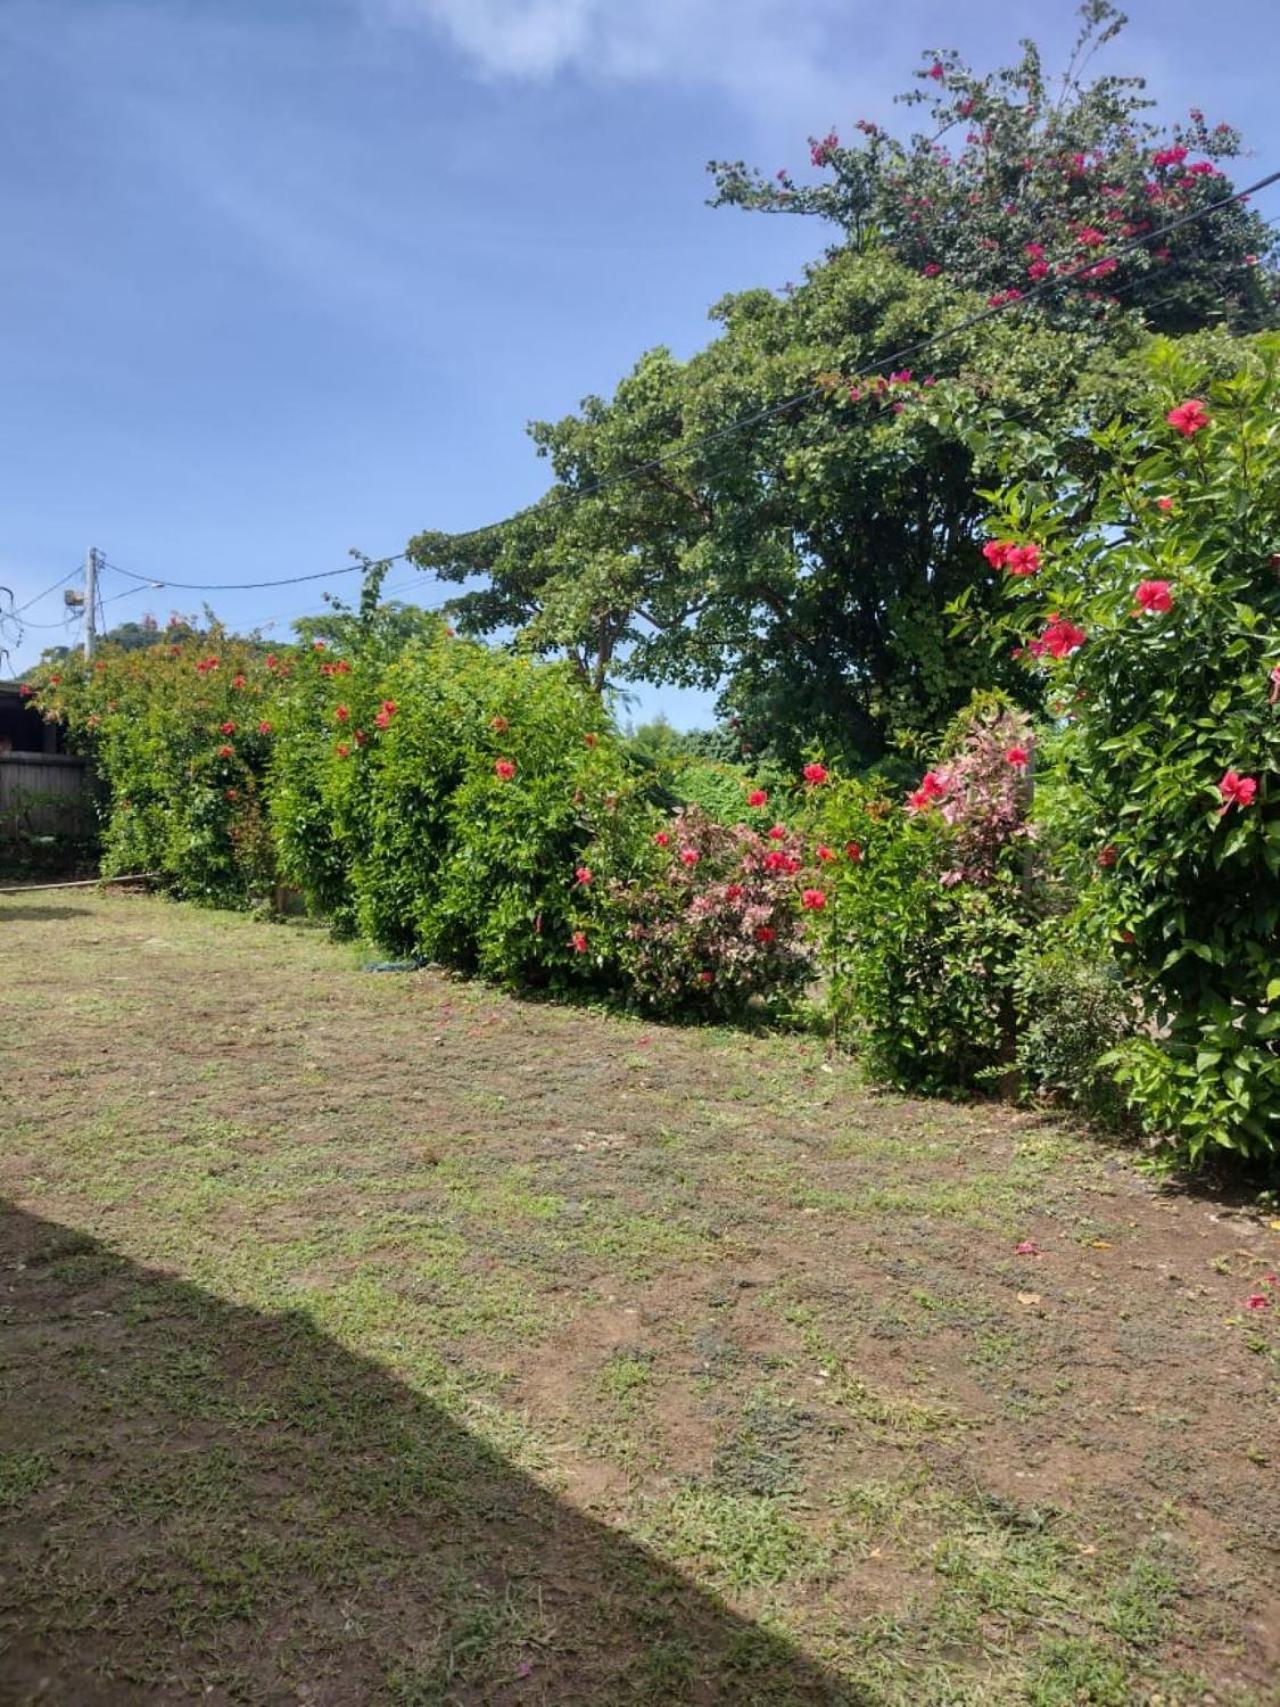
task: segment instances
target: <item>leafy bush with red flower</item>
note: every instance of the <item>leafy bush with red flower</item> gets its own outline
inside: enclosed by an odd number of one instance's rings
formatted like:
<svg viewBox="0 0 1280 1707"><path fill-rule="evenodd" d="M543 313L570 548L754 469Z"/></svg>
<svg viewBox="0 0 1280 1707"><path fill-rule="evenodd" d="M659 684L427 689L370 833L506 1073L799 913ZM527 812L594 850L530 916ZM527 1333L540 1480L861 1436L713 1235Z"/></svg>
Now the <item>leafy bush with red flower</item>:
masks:
<svg viewBox="0 0 1280 1707"><path fill-rule="evenodd" d="M46 717L63 724L70 748L91 756L102 785L102 871L108 875L134 871L156 872L178 893L203 902L239 907L266 899L274 878L274 860L265 799L270 730L263 728L263 708L271 703L276 681L258 644L233 637L216 625L199 635L184 627L171 642L131 650L104 645L92 660L72 656L32 673L36 703Z"/></svg>
<svg viewBox="0 0 1280 1707"><path fill-rule="evenodd" d="M1019 952L1046 903L1031 859L1027 762L1033 743L1026 717L996 696L985 696L957 720L943 745L943 758L905 798L888 798L880 786L855 781L835 784L815 803L822 846L843 852L822 865L823 904L815 915L833 1025L860 1051L870 1076L901 1086L935 1091L981 1087L1013 1066L1016 1028L1014 982Z"/></svg>
<svg viewBox="0 0 1280 1707"><path fill-rule="evenodd" d="M1079 644L1025 657L1058 721L1046 744L1038 811L1149 1017L1149 1029L1120 1052L1115 1063L1151 1135L1172 1140L1192 1164L1227 1149L1257 1157L1280 1154L1280 723L1275 686L1280 640L1280 341L1268 337L1242 372L1210 383L1187 357L1165 346L1152 358L1168 397L1148 421L1095 435L1110 471L1085 505L1072 469L1054 465L1008 485L993 530L1031 533L1045 547L1046 567L1033 582L1006 583L1010 624L1023 635L1039 632L1050 611L1079 628Z"/></svg>
<svg viewBox="0 0 1280 1707"><path fill-rule="evenodd" d="M821 888L805 838L789 827L774 837L747 823L723 824L692 805L676 812L658 831L640 817L608 826L589 852L593 881L581 904L586 929L619 990L645 1008L666 1014L697 1013L739 1018L752 1006L774 1010L793 1002L813 975L814 958L805 930L806 894L817 894Z"/></svg>
<svg viewBox="0 0 1280 1707"><path fill-rule="evenodd" d="M1245 331L1275 324L1277 303L1274 234L1259 213L1235 200L1223 164L1244 155L1243 139L1230 123L1209 124L1198 108L1166 133L1151 122L1141 79L1108 74L1086 83L1083 70L1126 22L1110 0L1086 0L1074 56L1061 79L1047 72L1035 43L1024 41L1021 62L986 74L975 73L955 51L926 54L913 90L897 99L928 114L924 128L904 140L872 121L858 120L854 138L830 133L810 147L817 181L803 181L785 169L769 177L736 163L713 163L720 203L819 216L842 227L854 249L875 243L924 278L971 288L993 307L1033 297L1034 309L1070 323L1137 308L1154 329L1179 333L1221 321ZM1199 215L1147 244L1138 241L1189 215Z"/></svg>

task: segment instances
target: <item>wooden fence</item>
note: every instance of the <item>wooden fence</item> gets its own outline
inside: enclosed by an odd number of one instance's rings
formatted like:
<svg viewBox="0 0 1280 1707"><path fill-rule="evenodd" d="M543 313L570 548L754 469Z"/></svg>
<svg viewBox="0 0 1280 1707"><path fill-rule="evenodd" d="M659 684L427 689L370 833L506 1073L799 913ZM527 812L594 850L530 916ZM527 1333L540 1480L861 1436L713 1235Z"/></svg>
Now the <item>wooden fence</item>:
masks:
<svg viewBox="0 0 1280 1707"><path fill-rule="evenodd" d="M81 840L93 833L95 820L90 776L85 758L67 755L35 753L0 753L0 835L53 835Z"/></svg>

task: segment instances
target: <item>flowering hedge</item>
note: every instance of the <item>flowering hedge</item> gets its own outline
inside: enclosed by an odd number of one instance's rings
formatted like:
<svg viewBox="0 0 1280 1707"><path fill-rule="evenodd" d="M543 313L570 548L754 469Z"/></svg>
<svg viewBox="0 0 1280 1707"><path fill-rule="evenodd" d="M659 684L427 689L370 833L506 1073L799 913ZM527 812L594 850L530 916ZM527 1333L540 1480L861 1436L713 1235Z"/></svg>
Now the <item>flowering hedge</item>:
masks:
<svg viewBox="0 0 1280 1707"><path fill-rule="evenodd" d="M63 724L70 745L91 754L105 786L102 869L108 875L141 870L160 875L182 894L232 907L267 897L273 880L274 859L265 808L265 774L271 734L273 680L261 647L216 630L129 652L108 648L90 663L78 656L36 673L35 699L46 718Z"/></svg>
<svg viewBox="0 0 1280 1707"><path fill-rule="evenodd" d="M1280 1151L1280 424L1280 339L1259 340L1255 362L1230 380L1209 385L1168 348L1156 357L1169 394L1159 419L1098 435L1111 469L1082 528L1080 494L1066 468L1010 485L992 519L994 572L1005 577L1014 638L1027 668L1042 681L1058 726L1048 745L1041 811L1152 1023L1117 1061L1134 1105L1154 1135L1173 1136L1192 1162L1223 1148L1260 1156ZM1034 573L1011 575L1010 548L1035 547Z"/></svg>

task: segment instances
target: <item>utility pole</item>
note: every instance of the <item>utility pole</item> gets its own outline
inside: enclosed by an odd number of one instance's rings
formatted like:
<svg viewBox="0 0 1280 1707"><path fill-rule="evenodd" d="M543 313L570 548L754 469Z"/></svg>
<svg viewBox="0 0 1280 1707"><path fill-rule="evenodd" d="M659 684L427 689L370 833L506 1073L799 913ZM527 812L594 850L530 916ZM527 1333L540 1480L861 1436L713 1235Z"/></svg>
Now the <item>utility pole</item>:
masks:
<svg viewBox="0 0 1280 1707"><path fill-rule="evenodd" d="M99 552L91 546L87 553L85 563L83 649L85 658L92 658L96 637L97 582L99 563Z"/></svg>

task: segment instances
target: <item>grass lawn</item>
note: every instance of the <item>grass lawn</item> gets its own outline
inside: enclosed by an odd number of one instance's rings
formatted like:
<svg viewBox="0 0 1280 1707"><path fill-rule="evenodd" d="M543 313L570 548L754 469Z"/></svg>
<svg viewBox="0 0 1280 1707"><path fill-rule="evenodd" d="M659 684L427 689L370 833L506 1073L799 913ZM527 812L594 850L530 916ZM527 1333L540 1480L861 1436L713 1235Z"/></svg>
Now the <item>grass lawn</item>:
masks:
<svg viewBox="0 0 1280 1707"><path fill-rule="evenodd" d="M816 1041L685 1030L518 1002L433 973L373 975L322 933L144 899L70 894L0 900L0 1353L0 1702L105 1703L665 1704L1258 1704L1280 1702L1280 1310L1242 1307L1280 1260L1280 1220L1160 1186L1122 1154L1029 1112L874 1096Z"/></svg>

